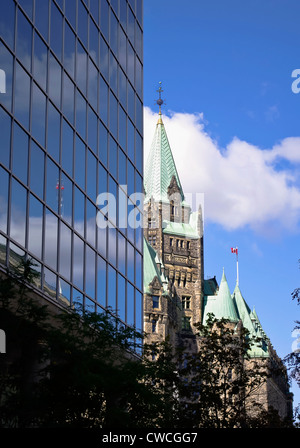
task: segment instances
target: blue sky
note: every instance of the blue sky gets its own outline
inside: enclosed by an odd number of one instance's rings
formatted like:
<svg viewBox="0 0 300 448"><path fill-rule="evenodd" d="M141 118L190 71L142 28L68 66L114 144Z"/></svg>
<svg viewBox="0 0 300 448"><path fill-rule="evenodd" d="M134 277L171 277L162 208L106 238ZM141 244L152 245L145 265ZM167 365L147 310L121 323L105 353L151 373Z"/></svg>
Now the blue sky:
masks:
<svg viewBox="0 0 300 448"><path fill-rule="evenodd" d="M236 278L236 259L229 249L233 246L239 248L240 288L249 306L255 308L263 326L279 355L283 357L292 350L294 321L299 318L299 308L291 298L291 292L300 285L300 273L298 261L300 253L300 95L292 92L292 71L300 68L300 3L296 0L227 0L188 0L144 0L144 70L145 154L154 132L157 110L156 105L158 82L162 82L164 91L162 97L166 103L163 107L164 121L181 181L186 193L204 193L204 219L205 277L214 276L220 281L224 266L230 289L234 289ZM292 386L296 403L300 401L299 387Z"/></svg>

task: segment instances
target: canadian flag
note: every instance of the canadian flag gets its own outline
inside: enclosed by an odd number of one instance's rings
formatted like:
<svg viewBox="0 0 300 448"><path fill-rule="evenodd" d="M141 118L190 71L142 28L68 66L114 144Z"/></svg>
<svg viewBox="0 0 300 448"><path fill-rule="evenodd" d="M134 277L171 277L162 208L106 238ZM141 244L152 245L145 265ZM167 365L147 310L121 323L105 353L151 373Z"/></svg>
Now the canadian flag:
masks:
<svg viewBox="0 0 300 448"><path fill-rule="evenodd" d="M231 248L231 252L234 253L238 254L238 248L237 247L235 248Z"/></svg>

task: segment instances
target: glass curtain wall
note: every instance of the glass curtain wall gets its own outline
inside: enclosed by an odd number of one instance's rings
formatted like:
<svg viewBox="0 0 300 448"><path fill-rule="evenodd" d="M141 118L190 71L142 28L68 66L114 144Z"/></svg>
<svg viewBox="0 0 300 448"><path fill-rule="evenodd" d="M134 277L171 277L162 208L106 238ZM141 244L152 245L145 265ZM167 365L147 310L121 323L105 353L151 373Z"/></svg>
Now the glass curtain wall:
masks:
<svg viewBox="0 0 300 448"><path fill-rule="evenodd" d="M143 68L142 41L142 0L5 0L0 16L0 127L1 131L0 152L0 262L3 268L16 265L21 257L32 258L40 275L36 283L49 299L71 307L76 302L97 311L109 310L126 324L142 329L142 258L143 236L142 227L138 225L142 212L135 203L134 192L142 192L143 158L142 76ZM115 199L109 202L109 210L97 201L97 196L105 194ZM128 226L125 217L133 213L136 225ZM97 215L103 225L97 225Z"/></svg>

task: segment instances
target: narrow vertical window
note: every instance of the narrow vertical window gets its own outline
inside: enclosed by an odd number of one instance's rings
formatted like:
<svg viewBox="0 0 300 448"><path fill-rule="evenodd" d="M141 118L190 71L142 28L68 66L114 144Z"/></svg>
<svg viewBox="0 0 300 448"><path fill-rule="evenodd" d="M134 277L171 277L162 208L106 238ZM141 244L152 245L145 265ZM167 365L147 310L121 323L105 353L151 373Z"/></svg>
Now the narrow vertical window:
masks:
<svg viewBox="0 0 300 448"><path fill-rule="evenodd" d="M159 308L159 296L153 295L152 298L152 304L153 308Z"/></svg>
<svg viewBox="0 0 300 448"><path fill-rule="evenodd" d="M152 333L156 333L157 331L157 321L158 320L154 319L152 321Z"/></svg>

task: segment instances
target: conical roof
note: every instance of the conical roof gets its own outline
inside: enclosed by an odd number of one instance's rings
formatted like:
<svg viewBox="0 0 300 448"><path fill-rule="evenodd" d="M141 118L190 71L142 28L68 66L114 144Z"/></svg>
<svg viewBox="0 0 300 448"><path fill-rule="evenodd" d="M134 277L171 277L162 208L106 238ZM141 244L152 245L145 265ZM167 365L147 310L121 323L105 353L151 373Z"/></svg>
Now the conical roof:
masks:
<svg viewBox="0 0 300 448"><path fill-rule="evenodd" d="M170 146L164 125L160 113L159 118L157 123L155 132L145 168L144 182L145 194L145 200L148 201L152 196L155 201L168 201L168 188L173 177L174 176L179 189L182 202L184 199L184 195Z"/></svg>
<svg viewBox="0 0 300 448"><path fill-rule="evenodd" d="M227 281L224 270L223 269L223 273L219 289L217 294L212 296L206 296L204 302L204 307L203 322L205 322L208 314L213 313L216 319L220 319L224 318L229 320L233 322L238 322L239 319L237 314Z"/></svg>
<svg viewBox="0 0 300 448"><path fill-rule="evenodd" d="M219 289L218 295L219 303L221 314L223 318L228 319L232 321L237 321L239 320L234 305L229 288L225 274L224 269Z"/></svg>
<svg viewBox="0 0 300 448"><path fill-rule="evenodd" d="M233 322L241 321L243 325L249 332L249 336L251 339L251 346L248 353L250 357L257 357L264 358L269 356L268 343L269 341L261 325L255 310L251 311L242 294L238 282L236 285L233 293L231 297L225 274L224 269L219 289L214 295L207 295L204 297L203 322L205 324L208 314L212 312L217 319L225 318ZM255 338L261 339L256 342Z"/></svg>

